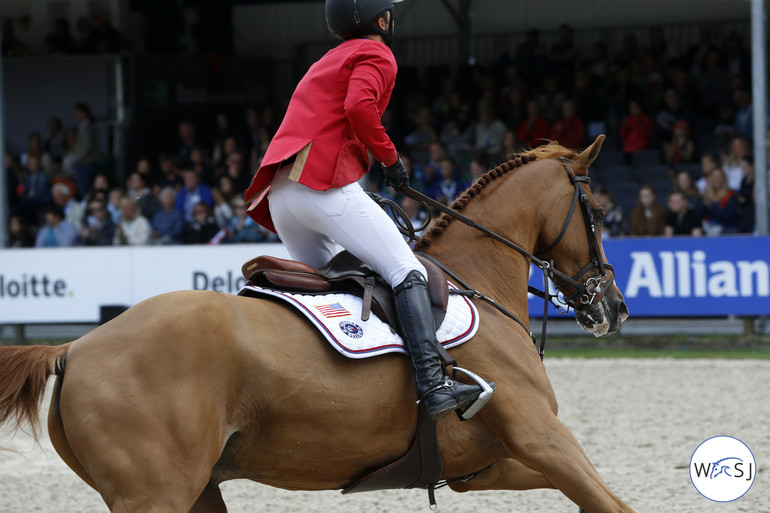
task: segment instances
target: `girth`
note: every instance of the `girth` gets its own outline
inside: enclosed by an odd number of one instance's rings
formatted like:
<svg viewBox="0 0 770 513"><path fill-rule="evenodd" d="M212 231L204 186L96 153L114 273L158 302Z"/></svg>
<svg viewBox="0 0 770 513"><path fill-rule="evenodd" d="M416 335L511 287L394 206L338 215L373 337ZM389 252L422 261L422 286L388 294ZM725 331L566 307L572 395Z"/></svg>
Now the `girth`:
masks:
<svg viewBox="0 0 770 513"><path fill-rule="evenodd" d="M348 293L360 297L362 301L361 320L366 321L372 312L396 331L398 325L395 314L393 292L390 286L370 267L346 250L336 255L325 265L317 269L300 262L263 255L248 261L242 267L242 273L248 284L273 289L310 294ZM436 328L440 326L445 317L448 300L448 287L442 271L433 263L417 255L418 260L427 270L429 291Z"/></svg>

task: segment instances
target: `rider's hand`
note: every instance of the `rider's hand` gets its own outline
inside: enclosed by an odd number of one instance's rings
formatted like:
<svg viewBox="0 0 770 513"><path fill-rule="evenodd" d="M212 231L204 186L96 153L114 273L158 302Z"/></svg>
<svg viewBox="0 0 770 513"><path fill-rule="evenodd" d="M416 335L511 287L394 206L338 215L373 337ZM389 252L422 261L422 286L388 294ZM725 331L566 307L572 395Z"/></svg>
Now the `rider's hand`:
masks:
<svg viewBox="0 0 770 513"><path fill-rule="evenodd" d="M409 184L409 179L407 170L405 168L400 155L398 155L396 162L389 166L382 165L386 182L390 186L396 189Z"/></svg>

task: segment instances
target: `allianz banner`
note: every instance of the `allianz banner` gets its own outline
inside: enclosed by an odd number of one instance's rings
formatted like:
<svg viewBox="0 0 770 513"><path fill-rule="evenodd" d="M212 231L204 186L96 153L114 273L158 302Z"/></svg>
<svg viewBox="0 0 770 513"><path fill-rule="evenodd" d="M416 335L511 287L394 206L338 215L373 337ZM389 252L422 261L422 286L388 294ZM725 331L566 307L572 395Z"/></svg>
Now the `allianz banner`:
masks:
<svg viewBox="0 0 770 513"><path fill-rule="evenodd" d="M614 266L617 284L624 296L631 316L658 317L714 316L747 316L770 315L770 237L725 237L716 238L634 238L605 240L603 244L608 261ZM529 305L531 316L542 316L542 300L531 296ZM530 274L530 285L543 289L542 273L534 268Z"/></svg>

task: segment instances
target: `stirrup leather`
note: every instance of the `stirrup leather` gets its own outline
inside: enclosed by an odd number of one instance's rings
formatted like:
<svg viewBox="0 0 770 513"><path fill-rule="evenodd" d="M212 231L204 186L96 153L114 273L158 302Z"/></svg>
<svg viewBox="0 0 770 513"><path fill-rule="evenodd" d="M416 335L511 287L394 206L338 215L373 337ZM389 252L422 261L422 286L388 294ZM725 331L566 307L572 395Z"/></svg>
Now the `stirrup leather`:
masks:
<svg viewBox="0 0 770 513"><path fill-rule="evenodd" d="M467 420L471 418L486 405L494 392L494 388L476 374L471 371L455 365L453 367L453 371L459 371L474 380L483 390L477 399L462 412L458 411L457 414L461 421Z"/></svg>

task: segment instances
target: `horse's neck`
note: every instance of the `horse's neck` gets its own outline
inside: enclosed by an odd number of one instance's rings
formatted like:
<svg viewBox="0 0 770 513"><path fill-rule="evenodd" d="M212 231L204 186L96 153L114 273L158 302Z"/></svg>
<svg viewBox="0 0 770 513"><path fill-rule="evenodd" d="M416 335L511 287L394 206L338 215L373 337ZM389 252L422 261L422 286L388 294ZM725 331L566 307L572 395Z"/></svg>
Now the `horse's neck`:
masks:
<svg viewBox="0 0 770 513"><path fill-rule="evenodd" d="M447 226L442 234L434 239L430 247L425 250L450 269L471 287L492 298L522 318L527 319L527 286L529 274L529 262L523 255L486 235L458 221L454 221ZM522 180L510 175L494 195L485 199L475 199L463 210L463 214L509 240L532 254L539 230L536 213L539 203L532 195L531 187L522 187Z"/></svg>

